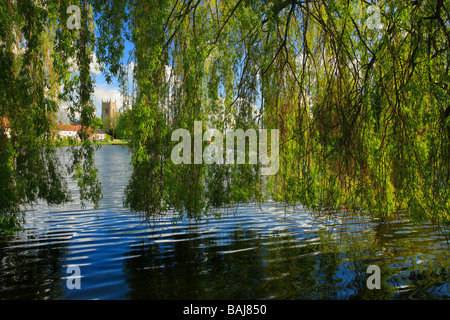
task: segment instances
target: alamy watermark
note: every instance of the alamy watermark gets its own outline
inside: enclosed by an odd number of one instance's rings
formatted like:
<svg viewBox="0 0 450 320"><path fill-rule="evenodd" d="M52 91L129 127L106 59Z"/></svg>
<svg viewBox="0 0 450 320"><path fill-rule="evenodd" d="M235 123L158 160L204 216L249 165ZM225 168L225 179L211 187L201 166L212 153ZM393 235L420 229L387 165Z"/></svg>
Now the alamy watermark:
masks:
<svg viewBox="0 0 450 320"><path fill-rule="evenodd" d="M371 5L367 8L367 12L372 15L370 15L365 22L365 25L370 29L375 29L380 30L383 28L383 24L381 23L381 19L380 8L376 5Z"/></svg>
<svg viewBox="0 0 450 320"><path fill-rule="evenodd" d="M267 129L259 129L258 132L254 129L249 129L245 131L242 129L233 130L229 129L224 134L217 129L207 129L203 135L202 121L194 121L194 164L212 164L234 164L236 151L236 164L245 164L246 152L246 138L248 138L249 154L248 152L249 164L257 164L259 159L259 163L267 167L261 167L260 175L274 175L278 172L279 166L279 129L271 129L271 142L269 150L267 142ZM171 158L175 164L192 164L191 133L185 129L177 129L172 133L171 140L176 141L182 140L172 149ZM204 141L210 142L203 151L202 146ZM224 137L226 137L226 151L224 160ZM234 147L236 138L237 144L237 148ZM270 150L270 155L267 154Z"/></svg>
<svg viewBox="0 0 450 320"><path fill-rule="evenodd" d="M76 5L70 5L67 9L66 13L71 14L71 15L67 20L67 27L70 29L81 29L81 12L80 8Z"/></svg>
<svg viewBox="0 0 450 320"><path fill-rule="evenodd" d="M367 288L371 290L374 289L381 289L381 272L379 267L375 265L371 265L367 268L366 273L371 274L368 278L366 282Z"/></svg>
<svg viewBox="0 0 450 320"><path fill-rule="evenodd" d="M69 290L77 289L81 289L81 270L79 266L75 265L69 265L67 268L66 273L71 275L69 276L68 276L66 281L66 285Z"/></svg>

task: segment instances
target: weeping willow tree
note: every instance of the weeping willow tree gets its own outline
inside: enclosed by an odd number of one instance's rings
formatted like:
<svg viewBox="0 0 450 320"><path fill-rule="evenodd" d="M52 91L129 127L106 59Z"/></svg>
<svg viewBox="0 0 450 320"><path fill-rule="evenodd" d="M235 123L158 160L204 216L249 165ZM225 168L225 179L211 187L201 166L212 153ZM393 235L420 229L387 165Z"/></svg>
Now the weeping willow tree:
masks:
<svg viewBox="0 0 450 320"><path fill-rule="evenodd" d="M174 210L182 217L199 218L213 208L269 198L283 203L299 203L315 210L343 209L362 210L382 219L388 219L398 212L407 212L413 219L446 222L450 221L450 133L449 76L450 10L448 1L377 1L374 12L367 1L253 1L249 0L217 1L171 0L11 1L1 3L1 45L0 116L9 120L10 138L5 125L0 132L1 216L3 222L16 221L21 206L41 198L52 204L67 201L67 189L51 144L53 116L59 101L69 101L73 115L80 113L83 126L88 127L94 116L92 101L93 81L89 70L94 50L108 80L119 78L125 101L129 101L133 130L131 145L133 152L131 177L125 192L124 205L149 217ZM171 141L175 129L187 129L194 147L196 121L202 122L202 129L215 128L222 132L231 129L278 129L280 133L279 170L275 176L260 176L261 164L207 164L196 160L193 150L190 164L174 164L170 155L178 141ZM74 150L70 172L78 179L83 199L97 203L101 195L93 160L93 149L86 134L82 133L83 147ZM128 67L124 60L125 39L131 41L134 47L130 57L134 67L135 91L130 98L126 85ZM69 30L67 8L77 4L82 16L79 28ZM70 60L75 61L78 72L70 72ZM210 143L201 139L201 149Z"/></svg>
<svg viewBox="0 0 450 320"><path fill-rule="evenodd" d="M388 219L397 213L407 211L412 218L439 221L449 221L450 136L449 117L449 3L444 1L406 3L402 1L377 2L375 15L364 1L149 1L128 3L130 37L135 45L137 98L134 105L133 174L126 192L125 205L150 217L172 208L191 217L198 217L212 207L268 198L287 203L300 203L315 210L347 208L364 211L383 219ZM184 128L193 133L194 121L203 121L205 129L211 126L223 131L230 128L279 128L281 137L279 173L266 179L258 175L258 165L176 165L169 159L174 143L170 138L175 129ZM255 117L251 110L256 105L260 114Z"/></svg>
<svg viewBox="0 0 450 320"><path fill-rule="evenodd" d="M95 28L91 6L87 1L21 1L5 0L0 3L0 118L2 122L0 133L0 229L10 233L20 228L25 209L40 200L45 201L48 205L62 204L71 200L65 177L67 173L77 180L80 188L80 198L84 206L87 201L92 201L96 207L101 194L93 156L94 150L89 138L88 129L94 116L95 109L91 100L93 89L93 81L90 69L95 40L94 33ZM71 121L78 115L83 126L79 134L83 143L81 147L71 149L71 162L66 171L59 161L57 154L55 116L62 101L69 105ZM68 20L70 15L67 11L70 5L77 5L80 15L84 17L75 28L69 28Z"/></svg>

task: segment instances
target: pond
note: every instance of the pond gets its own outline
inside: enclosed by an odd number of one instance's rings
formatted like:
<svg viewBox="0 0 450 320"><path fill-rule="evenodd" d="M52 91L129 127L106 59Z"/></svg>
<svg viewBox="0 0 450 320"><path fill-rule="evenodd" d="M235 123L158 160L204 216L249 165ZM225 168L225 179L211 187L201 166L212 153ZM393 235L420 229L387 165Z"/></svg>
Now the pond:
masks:
<svg viewBox="0 0 450 320"><path fill-rule="evenodd" d="M98 209L81 209L77 196L75 182L69 181L75 201L64 206L50 207L41 203L26 213L25 230L0 245L0 299L275 299L435 299L446 300L450 298L449 254L448 230L426 223L415 224L403 219L387 223L345 212L320 217L301 207L286 206L276 203L250 204L231 209L222 209L220 219L213 216L197 221L183 220L173 224L173 216L169 214L148 223L122 207L123 191L128 182L131 155L126 146L104 146L96 152L96 162L102 182L104 196ZM369 289L367 268L372 265L379 267L380 289ZM72 272L68 272L69 265L79 267L79 289L69 289L68 285Z"/></svg>

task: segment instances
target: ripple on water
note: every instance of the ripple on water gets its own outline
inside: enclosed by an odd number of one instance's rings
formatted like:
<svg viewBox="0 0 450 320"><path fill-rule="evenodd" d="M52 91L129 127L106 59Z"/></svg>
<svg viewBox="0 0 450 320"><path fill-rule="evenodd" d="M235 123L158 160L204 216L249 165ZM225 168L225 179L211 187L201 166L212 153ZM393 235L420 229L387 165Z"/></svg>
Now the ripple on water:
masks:
<svg viewBox="0 0 450 320"><path fill-rule="evenodd" d="M232 210L218 210L222 218L212 216L198 221L184 220L174 223L171 213L148 222L122 208L123 190L128 181L130 155L121 147L108 146L99 150L96 155L104 196L98 209L87 208L81 209L77 201L56 208L40 204L26 214L25 231L0 246L0 298L63 299L196 299L372 299L375 293L366 287L367 267L372 264L380 266L382 274L382 289L377 292L377 298L404 298L449 299L449 283L448 244L437 229L431 224L413 224L403 220L386 223L344 212L318 217L301 206L289 207L270 202L261 206L254 204L242 205ZM81 290L68 290L66 285L68 265L78 265L81 270ZM112 160L120 170L113 172L106 170L104 165ZM74 195L77 200L76 184L69 183Z"/></svg>

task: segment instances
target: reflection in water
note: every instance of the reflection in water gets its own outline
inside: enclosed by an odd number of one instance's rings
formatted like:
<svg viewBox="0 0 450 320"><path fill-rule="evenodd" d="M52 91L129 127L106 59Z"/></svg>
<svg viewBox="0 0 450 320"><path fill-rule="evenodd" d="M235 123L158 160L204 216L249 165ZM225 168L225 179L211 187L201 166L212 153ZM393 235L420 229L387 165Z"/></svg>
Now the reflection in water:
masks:
<svg viewBox="0 0 450 320"><path fill-rule="evenodd" d="M183 220L175 224L169 214L148 225L122 207L123 191L128 182L130 154L125 146L103 146L95 155L104 192L104 197L98 210L80 209L75 183L69 182L75 201L63 207L38 206L28 214L24 232L10 241L0 245L0 299L7 299L434 299L450 299L449 262L449 245L444 235L449 232L425 223L415 224L405 221L383 223L342 212L333 216L316 217L300 207L285 207L275 203L267 203L260 208L255 205L245 205L231 211L222 210L219 220L213 216L197 222ZM81 270L81 290L67 290L66 285L66 267L71 264L79 265ZM369 274L365 272L369 265L378 265L381 271L381 290L368 290L366 283Z"/></svg>
<svg viewBox="0 0 450 320"><path fill-rule="evenodd" d="M344 217L339 223L340 228L332 233L325 226L331 222L326 220L309 227L298 227L294 220L288 223L296 214L279 217L286 227L278 228L270 215L260 213L261 225L265 222L277 230L261 230L257 224L242 223L248 214L255 218L258 214L255 207L252 212L248 207L232 217L222 217L221 221L211 225L204 223L177 231L169 240L160 240L158 234L152 235L132 247L127 254L130 258L125 260L125 271L130 288L127 297L134 299L352 299L373 299L410 298L433 299L449 297L448 248L443 237L441 242L420 238L437 232L432 226L414 229L421 240L417 243L405 241L403 229L413 226L406 223L379 228L380 224L367 221L351 221L352 216ZM367 269L373 263L381 268L382 286L381 290L371 290L366 287ZM225 233L218 230L216 225L228 225L229 232ZM383 242L390 238L389 247Z"/></svg>
<svg viewBox="0 0 450 320"><path fill-rule="evenodd" d="M1 252L0 256L1 260L0 273L0 299L58 299L63 295L62 278L62 271L63 257L66 253L67 240L65 235L51 234L45 234L38 237L30 236L21 240L14 241L5 246L0 247Z"/></svg>

